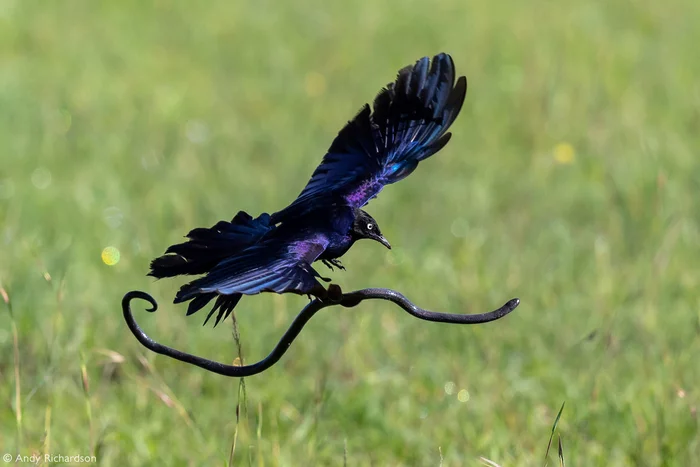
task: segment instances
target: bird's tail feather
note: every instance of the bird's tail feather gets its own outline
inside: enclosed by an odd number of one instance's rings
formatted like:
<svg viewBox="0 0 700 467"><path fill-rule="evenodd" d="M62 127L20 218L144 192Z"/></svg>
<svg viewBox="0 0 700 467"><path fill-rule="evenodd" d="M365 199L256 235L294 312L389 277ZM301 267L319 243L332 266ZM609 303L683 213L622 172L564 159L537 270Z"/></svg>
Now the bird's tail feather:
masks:
<svg viewBox="0 0 700 467"><path fill-rule="evenodd" d="M198 311L209 303L212 299L217 298L217 299L213 307L208 314L203 324L205 326L216 310L219 309L214 325L215 328L222 319L226 319L243 296L239 293L228 295L220 295L215 292L211 293L202 293L194 295L189 303L186 315L188 316Z"/></svg>
<svg viewBox="0 0 700 467"><path fill-rule="evenodd" d="M240 252L258 242L271 228L268 214L263 214L255 219L242 210L229 222L221 221L210 228L195 228L187 234L188 241L183 243L170 246L163 255L151 261L149 275L158 278L171 277L181 275L191 275L207 273L223 260Z"/></svg>
<svg viewBox="0 0 700 467"><path fill-rule="evenodd" d="M222 221L209 228L197 228L187 234L188 241L169 247L164 254L151 262L149 275L158 278L208 273L224 260L237 254L256 243L271 229L269 214L263 214L255 219L241 210L230 222ZM207 305L212 299L217 298L215 304L204 322L205 325L216 310L220 310L215 320L215 326L229 315L241 298L242 294L221 295L215 292L194 294L188 306L187 315L191 315Z"/></svg>

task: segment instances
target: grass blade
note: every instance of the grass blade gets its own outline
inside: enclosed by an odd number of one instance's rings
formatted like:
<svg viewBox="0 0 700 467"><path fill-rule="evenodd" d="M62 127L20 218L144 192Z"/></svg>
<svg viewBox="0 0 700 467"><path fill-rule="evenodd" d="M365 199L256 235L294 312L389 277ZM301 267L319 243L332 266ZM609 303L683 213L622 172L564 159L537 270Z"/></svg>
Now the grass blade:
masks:
<svg viewBox="0 0 700 467"><path fill-rule="evenodd" d="M0 285L0 295L5 303L10 314L13 342L14 364L15 388L15 412L17 441L17 453L20 454L22 443L22 420L21 397L20 368L19 341L18 332L9 295L5 289Z"/></svg>
<svg viewBox="0 0 700 467"><path fill-rule="evenodd" d="M565 405L565 401L564 401L559 411L552 427L548 444L545 455L545 461L544 466L546 467L548 464L548 458L554 434L563 411Z"/></svg>
<svg viewBox="0 0 700 467"><path fill-rule="evenodd" d="M565 463L564 459L562 442L561 440L561 436L559 436L558 441L558 454L560 462L560 467L565 467Z"/></svg>

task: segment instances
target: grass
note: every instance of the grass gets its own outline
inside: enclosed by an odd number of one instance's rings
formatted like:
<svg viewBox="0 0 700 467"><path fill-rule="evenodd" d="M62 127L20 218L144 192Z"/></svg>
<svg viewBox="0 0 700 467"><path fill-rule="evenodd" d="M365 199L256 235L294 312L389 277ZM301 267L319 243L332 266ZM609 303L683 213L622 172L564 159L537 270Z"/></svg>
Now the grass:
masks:
<svg viewBox="0 0 700 467"><path fill-rule="evenodd" d="M700 189L700 63L697 56L699 3L694 1L508 1L266 2L48 2L0 0L0 285L6 304L0 313L0 453L94 454L102 465L482 465L481 457L499 465L541 465L558 407L567 402L557 428L569 465L691 465L699 458L700 350ZM126 329L118 304L129 289L148 290L163 306L157 314L135 311L143 327L162 342L228 363L238 356L230 320L213 330L169 303L182 281L145 278L148 262L192 228L231 218L240 208L254 214L281 208L298 194L339 128L405 64L440 51L451 52L470 89L451 143L410 177L384 191L368 208L395 249L360 242L344 259L349 271L331 274L346 289L384 285L404 292L418 304L435 310L483 312L518 296L523 304L505 320L482 326L464 327L424 323L380 302L319 313L277 367L245 381L245 402L238 383L146 352ZM265 355L306 300L296 296L263 296L241 301L236 314L245 362ZM100 257L108 245L120 250L120 262L108 267Z"/></svg>

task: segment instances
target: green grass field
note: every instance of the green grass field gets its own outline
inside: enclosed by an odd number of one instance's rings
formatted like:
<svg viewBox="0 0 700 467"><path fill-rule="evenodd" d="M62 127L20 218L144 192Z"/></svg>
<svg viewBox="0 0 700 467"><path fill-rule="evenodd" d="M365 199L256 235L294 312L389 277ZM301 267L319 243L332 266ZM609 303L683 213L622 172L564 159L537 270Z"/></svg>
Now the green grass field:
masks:
<svg viewBox="0 0 700 467"><path fill-rule="evenodd" d="M566 401L554 438L549 465L559 465L556 446L560 435L567 466L691 466L700 463L700 267L700 61L698 57L700 1L528 1L252 2L52 2L0 0L0 292L8 307L0 301L0 454L95 455L101 465L482 466L481 457L503 466L541 465L558 408ZM238 382L151 353L139 345L122 320L119 300L130 289L148 290L162 306L154 315L134 307L138 321L158 341L230 364L238 355L230 319L215 329L201 327L204 313L185 318L185 307L170 304L183 279L155 281L145 276L149 261L196 226L210 226L242 209L256 215L284 207L298 194L341 126L406 64L441 51L452 53L459 73L468 75L469 91L450 144L401 183L389 187L367 207L395 248L389 252L374 242L359 242L343 259L348 271L330 273L343 288L391 287L435 311L474 313L491 310L517 296L522 305L504 320L480 326L454 326L417 321L386 302L366 302L354 309L329 308L313 319L277 367L245 381L245 402ZM244 299L236 311L245 363L264 357L306 301L304 297L267 295ZM120 262L108 267L100 257L108 245L120 250Z"/></svg>

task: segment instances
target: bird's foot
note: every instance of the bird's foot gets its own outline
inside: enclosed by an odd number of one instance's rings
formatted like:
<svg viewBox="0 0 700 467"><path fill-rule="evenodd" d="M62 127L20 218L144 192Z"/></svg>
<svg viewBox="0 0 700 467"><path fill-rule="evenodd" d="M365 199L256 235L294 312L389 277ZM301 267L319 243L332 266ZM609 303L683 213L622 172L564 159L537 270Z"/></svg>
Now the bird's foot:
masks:
<svg viewBox="0 0 700 467"><path fill-rule="evenodd" d="M336 259L332 259L328 260L323 258L322 263L332 271L334 270L333 268L334 266L339 269L341 270L345 270L345 268L340 261Z"/></svg>
<svg viewBox="0 0 700 467"><path fill-rule="evenodd" d="M328 300L334 303L338 303L342 300L343 296L342 290L339 285L335 284L329 284L327 292L327 300Z"/></svg>
<svg viewBox="0 0 700 467"><path fill-rule="evenodd" d="M345 270L346 269L338 259L331 259L333 260L328 260L329 263L341 270Z"/></svg>

